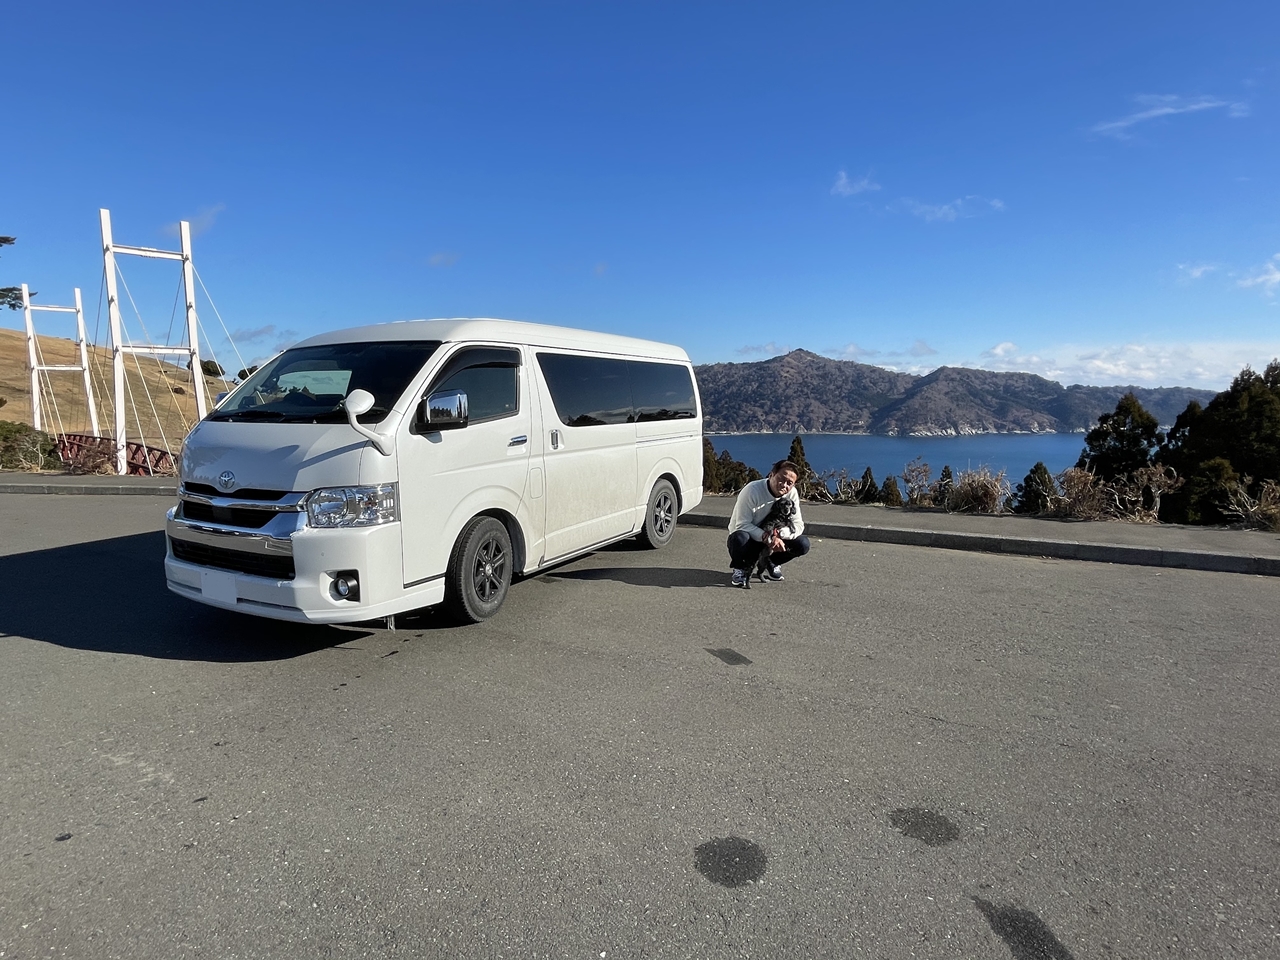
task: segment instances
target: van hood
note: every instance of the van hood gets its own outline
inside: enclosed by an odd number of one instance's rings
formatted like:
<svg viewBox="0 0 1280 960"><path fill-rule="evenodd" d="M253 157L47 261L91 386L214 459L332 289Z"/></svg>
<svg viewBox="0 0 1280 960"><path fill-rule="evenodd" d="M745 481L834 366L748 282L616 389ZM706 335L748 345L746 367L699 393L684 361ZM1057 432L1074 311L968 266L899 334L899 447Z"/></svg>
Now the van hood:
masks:
<svg viewBox="0 0 1280 960"><path fill-rule="evenodd" d="M372 446L345 424L280 424L206 420L198 424L187 438L182 449L180 475L183 481L210 485L223 492L219 478L229 471L234 478L227 493L246 488L302 492L324 487L393 481L395 457L384 457L374 452L364 455ZM378 476L361 476L362 468Z"/></svg>

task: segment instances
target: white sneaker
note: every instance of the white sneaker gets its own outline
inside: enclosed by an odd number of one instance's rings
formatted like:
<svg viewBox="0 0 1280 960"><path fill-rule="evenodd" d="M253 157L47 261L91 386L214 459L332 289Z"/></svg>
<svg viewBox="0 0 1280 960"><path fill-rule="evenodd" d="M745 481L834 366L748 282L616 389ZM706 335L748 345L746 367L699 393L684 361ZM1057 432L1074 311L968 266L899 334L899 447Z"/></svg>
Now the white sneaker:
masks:
<svg viewBox="0 0 1280 960"><path fill-rule="evenodd" d="M780 565L776 564L769 564L763 576L767 580L776 582L780 582L785 579L782 571Z"/></svg>

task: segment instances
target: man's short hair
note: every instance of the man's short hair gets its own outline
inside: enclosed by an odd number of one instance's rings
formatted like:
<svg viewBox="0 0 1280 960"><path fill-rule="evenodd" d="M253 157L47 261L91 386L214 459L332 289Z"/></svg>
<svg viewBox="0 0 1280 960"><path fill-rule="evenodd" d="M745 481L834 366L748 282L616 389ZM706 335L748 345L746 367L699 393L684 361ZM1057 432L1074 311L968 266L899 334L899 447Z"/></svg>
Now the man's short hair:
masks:
<svg viewBox="0 0 1280 960"><path fill-rule="evenodd" d="M801 475L801 470L795 463L787 459L783 459L773 464L770 471L770 475L774 475L784 470L794 473L798 481Z"/></svg>

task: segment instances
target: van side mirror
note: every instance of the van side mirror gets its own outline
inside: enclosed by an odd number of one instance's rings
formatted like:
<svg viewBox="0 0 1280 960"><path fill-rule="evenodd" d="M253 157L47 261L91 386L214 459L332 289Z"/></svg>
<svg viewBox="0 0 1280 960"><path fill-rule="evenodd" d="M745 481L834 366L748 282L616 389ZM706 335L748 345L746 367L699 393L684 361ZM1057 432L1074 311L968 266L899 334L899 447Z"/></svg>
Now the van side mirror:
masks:
<svg viewBox="0 0 1280 960"><path fill-rule="evenodd" d="M467 394L463 391L450 390L435 393L422 400L418 408L417 419L418 426L425 431L436 431L466 428L469 418Z"/></svg>

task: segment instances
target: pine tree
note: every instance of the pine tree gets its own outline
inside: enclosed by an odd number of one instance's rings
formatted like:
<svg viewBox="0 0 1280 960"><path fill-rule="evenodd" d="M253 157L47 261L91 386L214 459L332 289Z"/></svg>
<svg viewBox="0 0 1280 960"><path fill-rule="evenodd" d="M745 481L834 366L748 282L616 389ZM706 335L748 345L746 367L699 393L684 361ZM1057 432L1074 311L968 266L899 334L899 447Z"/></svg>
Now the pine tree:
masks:
<svg viewBox="0 0 1280 960"><path fill-rule="evenodd" d="M886 506L899 507L903 506L903 500L900 489L894 476L890 475L885 480L883 485L880 490L880 499Z"/></svg>
<svg viewBox="0 0 1280 960"><path fill-rule="evenodd" d="M1193 401L1179 416L1159 452L1161 461L1173 467L1187 482L1182 490L1164 499L1162 519L1195 523L1221 523L1227 519L1218 508L1226 489L1248 477L1251 481L1248 492L1255 497L1264 481L1280 479L1280 358L1271 362L1260 375L1246 366L1230 385L1203 407Z"/></svg>
<svg viewBox="0 0 1280 960"><path fill-rule="evenodd" d="M880 502L879 487L874 478L871 467L867 466L859 482L857 502L871 504Z"/></svg>
<svg viewBox="0 0 1280 960"><path fill-rule="evenodd" d="M954 487L954 476L950 465L944 465L938 479L935 483L932 490L932 498L935 505L944 506L946 505L951 492Z"/></svg>
<svg viewBox="0 0 1280 960"><path fill-rule="evenodd" d="M1103 480L1112 480L1129 476L1135 471L1152 463L1153 455L1165 440L1155 417L1144 409L1131 391L1121 398L1113 413L1103 414L1098 418L1098 425L1086 435L1086 445L1076 465L1079 469L1088 469Z"/></svg>
<svg viewBox="0 0 1280 960"><path fill-rule="evenodd" d="M803 482L812 479L815 475L806 458L803 442L800 436L796 434L792 441L787 459L796 465L800 471L797 481Z"/></svg>
<svg viewBox="0 0 1280 960"><path fill-rule="evenodd" d="M1052 506L1052 498L1058 495L1057 484L1044 463L1037 462L1022 482L1015 488L1012 508L1015 513L1026 514L1042 514L1048 512Z"/></svg>

